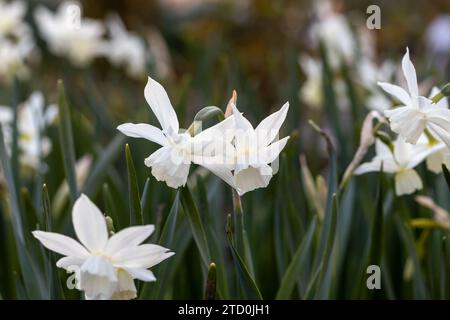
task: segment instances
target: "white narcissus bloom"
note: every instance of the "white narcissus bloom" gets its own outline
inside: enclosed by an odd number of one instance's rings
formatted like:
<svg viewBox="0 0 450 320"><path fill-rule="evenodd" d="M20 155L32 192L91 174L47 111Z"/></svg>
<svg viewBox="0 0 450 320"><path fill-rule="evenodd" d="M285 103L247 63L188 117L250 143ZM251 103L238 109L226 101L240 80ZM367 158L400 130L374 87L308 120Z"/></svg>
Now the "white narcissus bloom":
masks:
<svg viewBox="0 0 450 320"><path fill-rule="evenodd" d="M79 5L75 2L64 2L58 8L57 12L53 13L44 7L39 7L35 10L34 15L37 25L42 36L49 46L51 51L56 55L67 57L76 65L82 67L90 63L93 59L102 54L103 48L103 42L102 37L105 31L102 23L93 19L81 18L80 14L81 10Z"/></svg>
<svg viewBox="0 0 450 320"><path fill-rule="evenodd" d="M280 128L286 118L290 103L286 102L280 110L265 118L255 129L251 124L238 110L233 104L233 121L231 131L229 126L221 126L215 128L219 131L224 129L229 131L222 131L225 140L233 144L231 149L226 144L226 158L219 154L218 157L222 157L223 161L218 161L211 163L203 163L203 165L230 185L241 195L258 188L263 188L267 187L273 175L276 173L270 165L276 160L286 144L289 136L277 141Z"/></svg>
<svg viewBox="0 0 450 320"><path fill-rule="evenodd" d="M357 51L357 44L355 40L355 36L345 16L335 11L333 7L332 2L328 0L316 2L317 6L316 9L318 20L312 27L310 31L312 39L317 46L322 41L327 51L327 56L331 66L335 69L339 67L342 61L351 62L355 58Z"/></svg>
<svg viewBox="0 0 450 320"><path fill-rule="evenodd" d="M190 168L192 162L202 165L203 156L208 157L215 155L212 153L204 154L204 148L209 145L221 141L220 137L215 141L213 141L215 129L221 127L225 127L232 123L232 119L228 119L215 126L208 129L193 137L187 132L181 132L175 111L164 88L157 82L149 77L144 92L147 102L161 125L161 129L151 125L142 123L138 124L126 123L118 126L117 129L127 136L138 138L144 138L163 146L147 157L144 162L147 166L152 168L152 175L159 181L164 181L169 187L176 188L183 186L186 184ZM223 148L219 146L213 149L220 152Z"/></svg>
<svg viewBox="0 0 450 320"><path fill-rule="evenodd" d="M402 69L407 82L408 92L402 87L387 83L379 83L383 90L390 94L400 101L401 105L393 109L384 111L385 116L389 119L391 128L408 142L413 144L417 143L420 136L427 130L432 134L437 136L441 140L450 148L450 110L446 108L442 108L439 104L434 104L431 99L419 95L418 90L417 78L415 69L409 57L408 47L402 61Z"/></svg>
<svg viewBox="0 0 450 320"><path fill-rule="evenodd" d="M379 140L375 141L376 155L370 162L364 163L355 170L354 174L358 175L370 172L376 172L380 171L382 166L384 173L395 174L395 191L397 195L411 194L417 190L422 189L423 185L420 177L414 168L423 161L431 154L439 150L439 146L433 148L429 148L421 144L414 145L406 142L400 137L393 143L393 154L391 151L384 143Z"/></svg>
<svg viewBox="0 0 450 320"><path fill-rule="evenodd" d="M17 122L18 132L18 144L20 151L20 163L25 166L34 169L38 169L41 157L47 156L51 149L51 142L49 138L43 135L45 128L53 122L57 115L58 109L55 105L51 105L44 109L44 98L41 92L36 91L32 93L27 101L19 105ZM8 151L10 150L13 137L13 130L12 126L13 120L13 109L9 107L3 106L0 109L0 121L2 124L5 141Z"/></svg>
<svg viewBox="0 0 450 320"><path fill-rule="evenodd" d="M14 1L10 2L0 1L0 37L9 34L15 34L18 30L22 28L24 15L25 15L26 7L25 3L21 1Z"/></svg>
<svg viewBox="0 0 450 320"><path fill-rule="evenodd" d="M118 15L112 15L107 20L107 25L111 39L105 44L105 54L113 65L118 66L124 66L128 75L131 77L140 78L145 75L146 67L146 49L143 40L133 33L127 31L123 22Z"/></svg>
<svg viewBox="0 0 450 320"><path fill-rule="evenodd" d="M27 60L30 56L35 46L31 29L24 21L24 17L26 10L26 4L21 1L4 2L0 0L0 80L7 83L11 83L14 78L25 80L29 75L29 71L26 64Z"/></svg>
<svg viewBox="0 0 450 320"><path fill-rule="evenodd" d="M133 279L137 279L148 282L156 280L154 274L148 269L168 258L174 254L165 248L154 244L140 244L151 235L154 230L154 225L135 226L124 229L108 238L108 232L105 218L98 208L92 203L88 197L82 194L75 202L72 213L72 222L79 242L62 234L40 231L33 231L33 235L48 249L65 256L57 261L57 267L76 272L77 288L85 293L86 299L132 299L136 297L136 288Z"/></svg>

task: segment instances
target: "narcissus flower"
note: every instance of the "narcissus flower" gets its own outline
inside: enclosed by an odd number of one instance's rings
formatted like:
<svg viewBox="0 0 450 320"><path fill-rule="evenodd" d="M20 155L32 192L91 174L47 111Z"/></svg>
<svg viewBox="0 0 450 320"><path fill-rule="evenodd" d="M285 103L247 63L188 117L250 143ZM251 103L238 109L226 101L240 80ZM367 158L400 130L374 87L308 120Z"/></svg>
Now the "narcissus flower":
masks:
<svg viewBox="0 0 450 320"><path fill-rule="evenodd" d="M166 92L162 86L156 81L149 77L144 93L146 99L161 126L162 130L152 125L142 123L138 124L126 123L118 126L117 129L127 136L138 138L144 138L163 146L147 157L144 162L147 166L152 168L152 175L159 181L164 181L169 187L176 188L186 185L191 163L196 163L202 165L205 160L215 161L219 158L211 158L215 155L214 150L221 152L224 148L219 146L214 148L210 148L211 152L205 153L205 147L210 146L212 143L217 144L222 141L221 137L214 134L217 129L225 130L226 127L232 124L232 119L228 119L192 137L188 132L180 130L177 116Z"/></svg>
<svg viewBox="0 0 450 320"><path fill-rule="evenodd" d="M77 288L85 293L86 299L132 299L136 297L136 290L134 279L150 282L156 280L154 274L148 269L175 254L164 247L152 244L140 244L151 235L154 230L154 225L135 226L124 229L108 238L107 224L103 215L93 202L86 195L81 195L75 203L72 212L72 220L76 235L80 242L61 234L41 231L33 231L33 235L48 249L65 256L57 261L56 266L72 272L76 271Z"/></svg>
<svg viewBox="0 0 450 320"><path fill-rule="evenodd" d="M64 2L59 7L56 13L53 13L46 8L41 6L35 10L34 15L37 25L42 36L49 46L52 53L59 56L68 57L72 63L78 66L85 66L91 62L94 58L102 54L104 44L102 38L105 30L102 23L92 19L85 18L81 18L81 10L79 6L76 2Z"/></svg>
<svg viewBox="0 0 450 320"><path fill-rule="evenodd" d="M290 103L286 103L280 110L267 117L255 129L251 124L239 111L235 105L232 106L234 116L232 126L221 126L218 130L226 128L229 132L222 132L224 139L232 144L232 148L227 148L225 155L228 157L223 161L202 164L234 188L241 195L258 188L262 188L267 187L272 177L277 172L270 165L276 160L288 141L289 136L277 141L280 128L286 118Z"/></svg>
<svg viewBox="0 0 450 320"><path fill-rule="evenodd" d="M383 90L395 97L402 104L394 109L384 111L385 116L389 119L392 130L397 133L409 143L416 144L420 136L427 130L432 134L438 136L446 145L450 147L450 110L432 102L428 97L419 96L416 71L409 57L409 50L407 49L402 61L402 65L403 73L407 81L408 91L399 86L387 83L379 83Z"/></svg>
<svg viewBox="0 0 450 320"><path fill-rule="evenodd" d="M141 78L145 75L146 65L146 49L143 41L134 33L127 31L123 22L118 15L111 15L106 22L110 36L110 40L104 46L105 54L113 65L118 66L124 66L127 73L130 77Z"/></svg>
<svg viewBox="0 0 450 320"><path fill-rule="evenodd" d="M50 139L44 135L45 128L51 124L57 116L58 110L55 105L51 105L45 108L44 97L41 92L36 91L32 93L27 101L19 105L17 123L19 136L18 137L18 143L20 151L20 161L22 165L34 169L38 168L41 158L47 155L51 150L52 145ZM6 106L0 106L0 121L2 124L6 147L10 150L13 137L13 130L12 126L13 120L13 109Z"/></svg>
<svg viewBox="0 0 450 320"><path fill-rule="evenodd" d="M411 194L417 190L422 189L423 185L420 177L414 168L427 158L431 154L439 150L439 146L432 148L428 148L421 144L413 145L404 141L400 136L393 144L393 153L389 147L379 140L375 141L376 155L370 162L364 163L355 170L354 174L358 175L370 172L379 172L383 167L383 172L388 173L395 174L395 191L397 195Z"/></svg>

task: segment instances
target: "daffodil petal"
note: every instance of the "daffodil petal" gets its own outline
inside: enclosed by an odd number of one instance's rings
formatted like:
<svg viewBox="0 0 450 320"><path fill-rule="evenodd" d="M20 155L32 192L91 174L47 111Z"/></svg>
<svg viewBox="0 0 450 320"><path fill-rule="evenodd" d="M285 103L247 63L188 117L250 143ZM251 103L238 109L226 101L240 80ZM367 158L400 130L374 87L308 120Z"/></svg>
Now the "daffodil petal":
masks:
<svg viewBox="0 0 450 320"><path fill-rule="evenodd" d="M157 118L162 127L164 132L167 133L171 132L178 133L179 129L179 125L176 113L163 86L157 82L153 79L149 77L147 84L144 91L144 95L150 107Z"/></svg>
<svg viewBox="0 0 450 320"><path fill-rule="evenodd" d="M72 215L73 225L77 236L81 243L92 252L98 252L103 250L108 240L107 228L105 219L103 215L97 207L86 195L82 194L76 201L73 208Z"/></svg>
<svg viewBox="0 0 450 320"><path fill-rule="evenodd" d="M84 258L89 255L89 252L79 243L75 240L69 237L56 233L40 231L33 231L32 233L34 237L40 241L46 248L50 250L65 256L73 256L81 258Z"/></svg>
<svg viewBox="0 0 450 320"><path fill-rule="evenodd" d="M155 228L154 225L146 225L144 226L134 226L126 228L113 235L109 240L105 248L105 252L108 254L112 254L121 250L128 247L132 247L136 246L140 244L152 234Z"/></svg>

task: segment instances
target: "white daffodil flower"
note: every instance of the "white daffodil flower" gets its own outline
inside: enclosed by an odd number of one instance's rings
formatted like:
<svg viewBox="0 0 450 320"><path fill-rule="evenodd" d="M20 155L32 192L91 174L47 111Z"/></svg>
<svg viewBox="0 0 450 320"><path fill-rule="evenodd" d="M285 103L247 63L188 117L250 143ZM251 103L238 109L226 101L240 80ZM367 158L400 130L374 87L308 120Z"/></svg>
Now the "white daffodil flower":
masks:
<svg viewBox="0 0 450 320"><path fill-rule="evenodd" d="M222 131L222 135L227 143L232 143L232 149L226 144L226 152L218 155L219 158L226 154L226 159L209 163L202 163L202 165L221 178L236 190L240 196L258 188L265 188L269 183L273 175L276 173L270 165L276 160L288 141L289 136L277 141L280 128L286 118L289 107L289 103L285 103L280 110L265 118L255 129L251 124L239 111L233 103L233 121L231 131L229 125L223 125L219 127L213 128L219 131L224 129L229 131Z"/></svg>
<svg viewBox="0 0 450 320"><path fill-rule="evenodd" d="M22 1L14 1L10 2L0 1L0 36L4 36L10 34L14 34L23 27L23 23L24 17L26 10L26 4Z"/></svg>
<svg viewBox="0 0 450 320"><path fill-rule="evenodd" d="M75 2L64 2L58 8L57 12L53 13L43 6L39 7L34 11L34 16L41 35L48 44L51 50L55 55L67 57L77 66L83 67L90 63L93 59L102 54L103 50L103 42L102 37L105 31L102 23L92 19L85 18L81 18L81 10L79 5Z"/></svg>
<svg viewBox="0 0 450 320"><path fill-rule="evenodd" d="M222 138L213 133L221 132L232 124L232 119L227 119L215 126L205 130L193 137L187 132L181 132L176 114L167 94L162 85L149 77L144 92L147 102L161 125L161 129L151 125L142 123L138 124L126 123L118 126L117 129L127 136L138 138L144 138L162 146L147 158L143 161L147 166L152 168L152 175L159 181L164 181L169 187L176 188L186 185L190 167L192 162L203 165L203 161L216 162L219 158L213 158L224 149L220 144ZM210 147L208 153L204 152L206 147Z"/></svg>
<svg viewBox="0 0 450 320"><path fill-rule="evenodd" d="M442 140L437 136L430 133L428 135L424 134L419 138L418 143L424 145L428 148L438 149L437 151L429 155L426 160L427 169L437 174L441 173L443 164L448 168L450 168L450 150ZM444 97L435 105L441 108L448 109L448 103L447 98ZM438 94L440 90L436 87L433 87L429 96L430 98Z"/></svg>
<svg viewBox="0 0 450 320"><path fill-rule="evenodd" d="M323 104L323 80L322 82L323 69L322 62L307 55L301 55L299 59L299 63L306 77L306 81L302 86L299 93L301 99L313 108L321 108ZM342 79L333 79L333 85L337 100L337 104L340 110L345 110L349 103L346 86Z"/></svg>
<svg viewBox="0 0 450 320"><path fill-rule="evenodd" d="M337 69L340 65L342 61L350 62L355 58L357 51L357 43L355 40L355 36L345 16L335 11L331 1L326 0L316 2L316 13L318 21L312 25L310 32L313 41L317 46L321 41L327 50L327 56L333 69Z"/></svg>
<svg viewBox="0 0 450 320"><path fill-rule="evenodd" d="M5 2L0 0L0 79L2 82L11 83L15 78L23 80L28 78L29 74L28 68L26 64L32 53L35 47L31 29L25 21L24 17L26 10L26 4L21 1Z"/></svg>
<svg viewBox="0 0 450 320"><path fill-rule="evenodd" d="M379 140L375 142L376 155L370 162L364 163L355 170L354 174L358 175L370 172L376 172L380 171L382 166L384 173L395 174L395 191L398 196L406 194L410 194L423 188L422 180L414 168L423 161L431 154L439 150L439 146L433 148L429 148L421 144L414 145L406 142L400 137L393 143L393 154L391 151L384 143Z"/></svg>
<svg viewBox="0 0 450 320"><path fill-rule="evenodd" d="M426 129L432 134L438 136L446 145L450 147L450 110L442 107L438 104L434 104L431 99L419 95L418 90L417 78L415 69L409 57L408 47L402 61L402 70L407 82L408 91L399 86L387 83L380 82L379 84L383 90L390 94L400 101L401 105L393 109L384 111L385 116L390 120L391 129L405 139L409 143L415 144Z"/></svg>
<svg viewBox="0 0 450 320"><path fill-rule="evenodd" d="M135 78L140 78L145 74L146 68L146 49L143 40L135 34L127 31L123 22L118 15L112 15L106 21L110 36L110 40L105 45L105 54L112 64L116 66L124 66L128 75Z"/></svg>
<svg viewBox="0 0 450 320"><path fill-rule="evenodd" d="M41 158L49 154L52 146L49 138L43 135L45 128L53 122L58 112L56 105L51 105L44 109L44 98L41 92L36 91L32 93L27 101L19 105L17 122L18 132L18 142L20 153L20 163L29 168L38 169ZM2 106L0 109L0 121L2 124L6 147L10 152L13 136L13 109L10 107Z"/></svg>
<svg viewBox="0 0 450 320"><path fill-rule="evenodd" d="M86 299L132 299L136 297L136 290L134 279L150 282L156 280L154 274L148 269L168 258L174 254L165 248L154 244L140 244L151 235L154 230L154 225L135 226L124 229L109 238L105 217L91 200L83 194L75 202L72 213L72 222L79 242L62 234L40 231L33 231L33 235L48 249L64 256L56 262L56 266L71 271L76 271L77 288L85 293Z"/></svg>

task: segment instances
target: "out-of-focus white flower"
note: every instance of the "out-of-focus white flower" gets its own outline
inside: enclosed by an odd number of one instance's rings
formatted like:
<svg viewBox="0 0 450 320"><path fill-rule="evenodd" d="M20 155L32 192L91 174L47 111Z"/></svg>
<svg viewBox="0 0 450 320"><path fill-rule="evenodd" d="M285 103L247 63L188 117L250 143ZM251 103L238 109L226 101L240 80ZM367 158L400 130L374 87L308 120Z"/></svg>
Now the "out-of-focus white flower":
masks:
<svg viewBox="0 0 450 320"><path fill-rule="evenodd" d="M450 60L450 13L445 15L441 15L434 19L427 29L426 33L426 37L428 48L432 57L432 61L436 63L443 70L445 70Z"/></svg>
<svg viewBox="0 0 450 320"><path fill-rule="evenodd" d="M128 75L131 77L139 78L146 74L146 49L143 41L137 34L127 31L123 22L118 15L110 15L108 18L106 23L109 31L110 39L105 45L104 50L105 50L105 54L113 65L118 66L124 66Z"/></svg>
<svg viewBox="0 0 450 320"><path fill-rule="evenodd" d="M67 57L77 66L85 66L91 62L94 58L102 54L104 44L102 38L105 30L101 22L92 19L79 17L81 10L79 4L75 2L64 2L58 8L56 14L46 8L41 6L35 10L34 15L37 24L41 35L48 44L50 49L55 55Z"/></svg>
<svg viewBox="0 0 450 320"><path fill-rule="evenodd" d="M26 64L27 60L31 55L34 48L34 41L30 27L25 23L24 18L26 7L25 3L21 1L16 1L8 2L0 1L0 80L7 83L11 83L14 78L25 80L29 75L29 71Z"/></svg>
<svg viewBox="0 0 450 320"><path fill-rule="evenodd" d="M409 57L408 47L402 61L402 70L407 82L408 91L399 86L387 83L381 82L379 84L383 90L390 94L400 101L401 105L391 110L385 110L384 114L390 121L391 129L402 137L408 142L413 144L417 143L420 136L424 133L425 129L429 130L432 134L437 136L450 147L450 110L432 102L432 100L423 96L419 96L416 71Z"/></svg>
<svg viewBox="0 0 450 320"><path fill-rule="evenodd" d="M164 247L152 244L140 244L151 235L154 230L154 225L135 226L124 229L109 238L105 218L95 204L83 193L75 202L72 213L72 222L79 242L62 234L40 231L33 231L33 235L48 249L65 256L57 261L56 266L70 271L79 270L76 274L77 288L85 293L86 299L132 299L136 297L136 288L133 279L137 279L148 282L156 280L154 274L148 269L175 254Z"/></svg>
<svg viewBox="0 0 450 320"><path fill-rule="evenodd" d="M4 82L11 83L15 76L19 79L24 79L28 78L29 74L29 70L26 64L25 60L27 56L27 52L23 51L19 45L15 44L8 40L0 39L0 79Z"/></svg>
<svg viewBox="0 0 450 320"><path fill-rule="evenodd" d="M174 74L171 56L167 44L162 35L157 29L153 28L148 31L147 35L147 39L151 61L156 73L162 79L171 78Z"/></svg>
<svg viewBox="0 0 450 320"><path fill-rule="evenodd" d="M313 108L320 108L323 104L323 70L322 62L306 55L302 55L299 59L299 63L305 73L306 81L300 90L300 96L303 101ZM333 79L333 87L336 97L338 106L340 110L345 110L349 104L349 102L345 84L342 79L336 78L338 79Z"/></svg>
<svg viewBox="0 0 450 320"><path fill-rule="evenodd" d="M391 108L392 104L390 100L378 86L377 82L384 79L390 79L394 74L396 69L394 63L388 59L379 66L368 58L363 58L357 65L357 72L359 80L365 89L369 91L369 95L366 101L366 105L369 109L381 112Z"/></svg>
<svg viewBox="0 0 450 320"><path fill-rule="evenodd" d="M383 172L388 173L395 174L395 191L397 195L410 194L417 190L423 189L422 180L414 168L423 161L431 154L439 150L439 146L433 148L429 148L421 144L414 145L406 142L400 137L393 143L393 153L385 144L379 140L375 141L376 155L370 162L364 163L357 168L353 174L358 175L370 172L379 172L383 167Z"/></svg>
<svg viewBox="0 0 450 320"><path fill-rule="evenodd" d="M22 1L14 1L10 2L0 1L0 36L3 36L11 34L17 34L17 32L22 30L23 26L23 20L26 10L26 4Z"/></svg>
<svg viewBox="0 0 450 320"><path fill-rule="evenodd" d="M316 14L317 12L318 21L312 26L310 31L313 42L317 45L322 42L326 49L328 58L331 66L334 68L338 68L341 62L341 61L350 62L355 58L357 51L357 45L354 34L345 16L335 11L332 7L331 2L327 0L317 1Z"/></svg>
<svg viewBox="0 0 450 320"><path fill-rule="evenodd" d="M49 138L43 136L43 132L48 125L53 122L57 114L58 110L55 105L50 105L44 111L44 98L41 92L33 92L27 101L19 106L17 122L18 132L18 143L20 151L20 161L22 165L33 169L37 169L39 165L41 157L47 156L51 149L51 142ZM13 134L12 124L13 120L13 110L9 107L0 107L0 120L2 123L6 146L10 151Z"/></svg>
<svg viewBox="0 0 450 320"><path fill-rule="evenodd" d="M276 160L288 141L289 136L277 141L280 128L286 118L289 107L288 101L280 110L265 118L255 129L251 124L238 110L233 104L233 120L232 127L228 126L218 126L214 129L218 131L225 129L230 131L222 131L222 135L226 142L230 142L233 148L228 148L223 154L219 154L216 158L222 158L223 160L209 163L205 161L202 165L221 178L236 190L240 196L258 188L263 188L267 187L273 175L276 173L270 165ZM226 121L232 117L228 117Z"/></svg>
<svg viewBox="0 0 450 320"><path fill-rule="evenodd" d="M442 167L443 163L447 168L450 168L450 151L447 147L444 142L442 142L438 136L432 135L429 132L428 135L424 134L419 138L418 143L424 145L428 148L438 148L439 150L429 155L426 160L427 169L437 174L442 172ZM448 103L447 98L443 97L436 105L442 108L448 109ZM429 96L430 98L434 96L440 92L440 91L437 87L433 87Z"/></svg>
<svg viewBox="0 0 450 320"><path fill-rule="evenodd" d="M149 77L144 92L145 97L153 112L161 125L162 130L149 124L141 124L125 123L116 128L127 136L138 138L144 138L163 146L143 161L147 166L152 168L152 175L159 181L165 181L168 186L173 188L177 188L186 184L190 166L192 162L202 165L203 157L209 157L215 155L210 153L206 154L203 152L205 148L212 143L220 141L220 137L215 138L213 134L218 127L225 127L232 124L232 119L228 119L215 126L208 129L193 137L187 132L182 132L179 127L178 119L167 94L163 87L157 82ZM222 146L219 146L210 150L220 150Z"/></svg>

